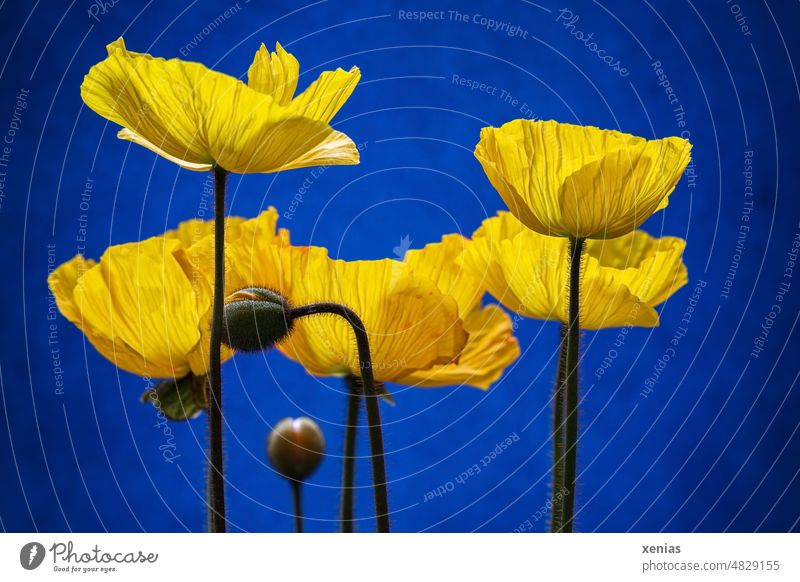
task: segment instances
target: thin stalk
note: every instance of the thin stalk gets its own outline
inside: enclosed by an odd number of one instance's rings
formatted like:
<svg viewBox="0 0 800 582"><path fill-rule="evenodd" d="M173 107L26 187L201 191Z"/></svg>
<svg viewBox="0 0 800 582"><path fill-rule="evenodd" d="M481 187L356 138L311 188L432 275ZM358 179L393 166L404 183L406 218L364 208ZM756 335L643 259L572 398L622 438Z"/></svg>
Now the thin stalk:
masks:
<svg viewBox="0 0 800 582"><path fill-rule="evenodd" d="M563 497L564 495L562 532L569 533L573 531L573 526L577 470L578 413L579 395L579 377L578 370L580 331L580 290L581 260L585 239L581 238L569 238L569 287L568 326L565 341L562 346L565 351L566 370L564 383L566 394L565 406L566 414L564 479Z"/></svg>
<svg viewBox="0 0 800 582"><path fill-rule="evenodd" d="M290 480L292 492L295 523L295 533L303 533L304 529L302 506L302 481Z"/></svg>
<svg viewBox="0 0 800 582"><path fill-rule="evenodd" d="M563 504L564 472L565 426L564 422L565 410L565 395L566 353L564 346L567 334L567 325L561 324L560 352L553 404L553 427L552 431L553 445L553 472L552 499L551 532L559 532L563 526Z"/></svg>
<svg viewBox="0 0 800 582"><path fill-rule="evenodd" d="M214 230L215 234L214 267L215 277L209 355L209 385L208 408L210 449L209 456L208 486L209 530L213 533L224 533L226 529L223 465L223 428L221 362L221 337L223 317L225 272L224 255L225 217L225 191L227 172L216 166L214 170L215 192L215 219Z"/></svg>
<svg viewBox="0 0 800 582"><path fill-rule="evenodd" d="M326 313L337 315L347 320L350 324L355 334L360 363L361 378L364 388L364 395L369 435L377 532L382 533L389 532L389 514L385 459L379 404L379 396L376 390L368 337L366 329L357 314L346 306L334 303L317 303L292 309L290 317L294 319L303 316Z"/></svg>
<svg viewBox="0 0 800 582"><path fill-rule="evenodd" d="M361 396L360 380L353 376L347 376L344 381L348 391L344 439L342 484L341 491L340 520L340 528L342 533L354 533L354 498L355 476L355 457L357 426Z"/></svg>

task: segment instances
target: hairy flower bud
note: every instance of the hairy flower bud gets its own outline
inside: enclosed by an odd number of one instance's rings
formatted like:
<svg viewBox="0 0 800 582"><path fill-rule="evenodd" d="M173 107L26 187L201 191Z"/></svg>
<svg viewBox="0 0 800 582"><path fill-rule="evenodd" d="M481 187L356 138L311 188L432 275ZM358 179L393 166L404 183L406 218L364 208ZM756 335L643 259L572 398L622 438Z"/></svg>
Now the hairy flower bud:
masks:
<svg viewBox="0 0 800 582"><path fill-rule="evenodd" d="M325 442L323 434L318 424L308 417L300 417L296 419L286 418L277 423L270 434L267 441L267 454L270 461L276 470L289 480L302 481L309 477L316 469L324 456L325 448Z"/></svg>
<svg viewBox="0 0 800 582"><path fill-rule="evenodd" d="M292 327L289 302L283 295L270 289L253 287L239 290L229 295L225 301L222 338L224 344L236 350L247 352L262 351L271 348L279 341L288 335Z"/></svg>

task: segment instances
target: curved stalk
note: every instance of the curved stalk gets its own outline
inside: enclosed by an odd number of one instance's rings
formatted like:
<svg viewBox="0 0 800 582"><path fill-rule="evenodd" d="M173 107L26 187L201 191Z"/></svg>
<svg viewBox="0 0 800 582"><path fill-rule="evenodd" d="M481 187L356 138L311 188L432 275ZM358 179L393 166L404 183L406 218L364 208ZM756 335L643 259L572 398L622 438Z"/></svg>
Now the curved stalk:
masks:
<svg viewBox="0 0 800 582"><path fill-rule="evenodd" d="M225 216L225 191L227 172L216 166L213 171L215 184L215 230L214 269L215 277L209 352L209 383L208 404L209 438L210 442L207 501L209 513L209 530L213 533L224 533L226 529L223 464L223 425L221 369L221 335L223 318L225 273L224 256Z"/></svg>
<svg viewBox="0 0 800 582"><path fill-rule="evenodd" d="M361 376L364 387L364 397L368 426L376 519L376 528L379 533L389 532L389 515L385 460L378 395L374 378L368 336L363 323L354 311L343 305L325 302L298 307L291 310L289 317L293 319L310 315L326 313L337 315L347 320L350 324L355 335L359 355Z"/></svg>

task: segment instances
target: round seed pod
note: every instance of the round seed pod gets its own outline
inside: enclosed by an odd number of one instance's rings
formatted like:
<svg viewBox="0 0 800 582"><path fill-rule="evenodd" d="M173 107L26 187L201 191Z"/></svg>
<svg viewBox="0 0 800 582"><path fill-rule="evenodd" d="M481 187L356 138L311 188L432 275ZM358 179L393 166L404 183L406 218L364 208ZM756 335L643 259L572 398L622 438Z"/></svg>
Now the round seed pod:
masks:
<svg viewBox="0 0 800 582"><path fill-rule="evenodd" d="M274 468L282 475L288 479L296 481L303 481L314 472L321 462L325 452L325 441L322 431L316 422L306 417L286 418L277 423L269 435L267 442L267 455Z"/></svg>

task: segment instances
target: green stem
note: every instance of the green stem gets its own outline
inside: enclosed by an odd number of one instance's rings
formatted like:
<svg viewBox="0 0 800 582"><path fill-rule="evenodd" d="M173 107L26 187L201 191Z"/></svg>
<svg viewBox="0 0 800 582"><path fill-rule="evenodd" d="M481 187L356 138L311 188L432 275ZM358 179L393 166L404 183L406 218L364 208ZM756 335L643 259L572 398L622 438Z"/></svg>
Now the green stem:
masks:
<svg viewBox="0 0 800 582"><path fill-rule="evenodd" d="M214 265L215 277L209 355L209 381L208 410L210 449L209 454L208 489L209 528L212 533L224 533L226 529L223 466L223 424L222 401L221 360L221 335L223 318L225 273L224 254L225 216L225 189L227 172L216 166L214 170L215 190L215 221L214 228L215 236Z"/></svg>
<svg viewBox="0 0 800 582"><path fill-rule="evenodd" d="M354 497L355 475L355 455L357 427L362 388L359 379L354 376L350 375L345 378L345 384L348 390L347 403L347 413L345 425L343 459L343 467L340 513L341 533L354 533Z"/></svg>
<svg viewBox="0 0 800 582"><path fill-rule="evenodd" d="M355 335L360 363L361 378L364 388L364 396L369 435L376 523L376 530L380 533L388 533L390 529L389 520L388 492L387 485L385 460L379 404L379 398L374 379L368 336L364 324L354 311L343 305L332 303L317 303L291 309L290 317L294 318L323 313L335 314L347 320L350 324Z"/></svg>
<svg viewBox="0 0 800 582"><path fill-rule="evenodd" d="M580 328L580 292L581 258L585 242L585 238L569 238L569 290L568 325L566 339L561 348L565 350L566 373L565 371L566 413L565 454L564 473L564 487L560 492L564 495L562 532L569 533L573 531L573 526L577 470L578 413L579 395L579 375L578 371Z"/></svg>
<svg viewBox="0 0 800 582"><path fill-rule="evenodd" d="M302 506L302 490L301 492L302 482L295 480L290 480L292 491L294 515L295 519L295 533L303 533L304 529Z"/></svg>
<svg viewBox="0 0 800 582"><path fill-rule="evenodd" d="M566 352L564 348L567 334L567 325L561 324L560 352L553 404L553 427L552 431L553 445L553 483L551 495L552 509L550 532L559 532L563 526L563 520L564 456L564 437L565 427L564 423L566 358Z"/></svg>

